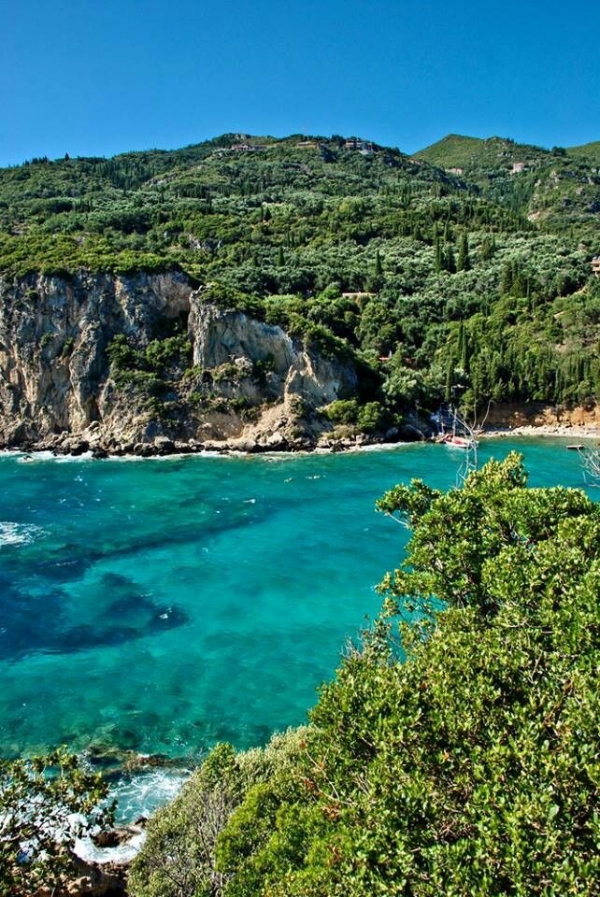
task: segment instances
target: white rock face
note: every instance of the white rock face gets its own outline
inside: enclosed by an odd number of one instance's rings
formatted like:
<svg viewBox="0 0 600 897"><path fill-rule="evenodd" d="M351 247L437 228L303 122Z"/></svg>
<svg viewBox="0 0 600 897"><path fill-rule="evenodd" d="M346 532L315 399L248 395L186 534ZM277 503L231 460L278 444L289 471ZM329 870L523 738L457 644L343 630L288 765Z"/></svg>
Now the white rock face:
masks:
<svg viewBox="0 0 600 897"><path fill-rule="evenodd" d="M296 396L310 409L326 404L357 385L353 365L323 358L279 329L235 312L202 303L202 291L195 291L184 273L174 272L159 274L46 276L33 275L13 281L0 280L0 445L33 448L68 442L71 437L95 446L130 450L136 443L151 444L161 440L241 439L249 428L241 417L226 404L234 398L252 406L271 405L265 432L268 437L286 425L294 414ZM117 334L124 334L134 348L143 349L177 320L188 332L195 374L204 378L196 388L193 375L169 381L168 415L158 415L134 386L117 388L110 376L107 348ZM281 404L281 421L274 420L272 405ZM252 426L253 438L261 435L260 417ZM224 365L235 371L235 377L218 375ZM202 399L209 381L212 406Z"/></svg>
<svg viewBox="0 0 600 897"><path fill-rule="evenodd" d="M108 370L107 347L117 333L125 333L141 345L147 344L161 318L187 314L191 285L179 274L142 274L130 276L94 275L83 274L71 277L31 276L12 283L0 281L0 438L7 444L42 440L52 434L82 432L90 423L110 418L111 390L107 390Z"/></svg>
<svg viewBox="0 0 600 897"><path fill-rule="evenodd" d="M340 394L355 387L356 377L352 368L307 351L299 341L292 339L283 329L253 319L240 312L224 310L215 306L202 304L197 294L192 296L189 323L189 330L193 345L193 363L204 369L214 369L229 363L240 364L244 358L254 363L261 362L268 366L268 391L272 399L287 400L297 395L315 408L338 399Z"/></svg>

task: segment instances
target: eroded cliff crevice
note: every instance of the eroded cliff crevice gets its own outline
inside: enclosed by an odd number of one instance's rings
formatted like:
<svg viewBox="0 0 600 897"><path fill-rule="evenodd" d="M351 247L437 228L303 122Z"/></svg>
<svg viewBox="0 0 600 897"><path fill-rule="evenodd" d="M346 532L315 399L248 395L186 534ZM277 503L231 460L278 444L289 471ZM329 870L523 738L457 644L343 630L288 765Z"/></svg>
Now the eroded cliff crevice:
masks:
<svg viewBox="0 0 600 897"><path fill-rule="evenodd" d="M181 450L209 442L225 441L244 447L310 443L325 424L318 420L317 408L356 390L357 375L350 361L328 358L280 329L239 312L210 305L182 272L160 274L94 275L83 273L67 277L33 275L9 282L0 278L0 443L5 447L35 448L88 445L101 451L133 451L172 444Z"/></svg>

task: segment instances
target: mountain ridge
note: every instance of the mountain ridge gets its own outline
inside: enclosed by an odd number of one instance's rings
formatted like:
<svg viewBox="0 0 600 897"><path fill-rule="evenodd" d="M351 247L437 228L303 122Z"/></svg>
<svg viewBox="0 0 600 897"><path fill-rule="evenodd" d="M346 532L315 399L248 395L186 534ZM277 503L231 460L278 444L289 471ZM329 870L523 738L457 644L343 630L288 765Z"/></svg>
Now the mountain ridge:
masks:
<svg viewBox="0 0 600 897"><path fill-rule="evenodd" d="M17 168L40 161L49 162L59 162L69 159L84 161L103 161L123 159L152 154L162 155L165 159L193 154L197 151L204 152L210 147L223 148L228 145L247 141L271 144L308 141L325 142L332 140L355 140L372 144L381 148L385 146L368 137L333 135L321 135L297 133L279 137L272 135L259 135L242 132L226 132L217 136L182 146L169 148L153 147L120 151L109 156L70 155L70 153L50 159L46 157L36 157L0 167L0 171ZM568 154L591 155L595 156L600 150L600 140L569 146L559 143L551 147L521 142L511 137L494 134L484 137L450 132L434 142L411 152L404 150L399 146L391 146L387 147L411 158L427 157L431 151L456 141L474 146L496 142L508 143L516 148L531 148L544 153L552 152L552 149L565 150Z"/></svg>

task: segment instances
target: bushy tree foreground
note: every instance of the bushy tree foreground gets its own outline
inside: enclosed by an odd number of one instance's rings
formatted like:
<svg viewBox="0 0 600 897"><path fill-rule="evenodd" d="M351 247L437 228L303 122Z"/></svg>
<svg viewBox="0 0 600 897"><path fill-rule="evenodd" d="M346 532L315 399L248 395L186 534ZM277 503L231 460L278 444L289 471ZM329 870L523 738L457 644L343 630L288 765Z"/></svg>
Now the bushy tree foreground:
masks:
<svg viewBox="0 0 600 897"><path fill-rule="evenodd" d="M134 897L215 897L373 897L379 895L486 897L493 895L597 895L600 887L600 698L597 687L600 658L600 509L577 489L529 489L518 455L469 475L462 488L441 494L418 482L392 490L379 503L380 509L405 521L414 530L404 564L381 583L385 609L362 643L347 655L334 681L323 688L309 728L293 742L293 750L268 751L246 771L241 755L230 754L230 770L212 782L224 794L235 785L235 794L208 848L214 873L178 890L165 875L180 862L169 841L178 826L186 833L188 860L198 848L202 803L191 784L176 806L158 813L131 881ZM199 782L225 749L221 747L195 781ZM160 880L152 864L162 865Z"/></svg>

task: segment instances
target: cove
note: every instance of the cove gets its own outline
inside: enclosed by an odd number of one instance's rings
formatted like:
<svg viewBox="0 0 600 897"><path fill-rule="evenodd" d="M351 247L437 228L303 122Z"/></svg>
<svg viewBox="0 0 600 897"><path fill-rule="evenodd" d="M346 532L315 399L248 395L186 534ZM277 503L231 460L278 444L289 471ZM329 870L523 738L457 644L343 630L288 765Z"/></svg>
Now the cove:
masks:
<svg viewBox="0 0 600 897"><path fill-rule="evenodd" d="M236 457L182 457L154 460L87 460L5 455L0 458L0 754L10 756L40 752L64 743L76 751L93 745L195 759L219 740L230 740L238 749L264 743L273 731L304 722L320 682L332 677L344 647L379 609L375 584L401 560L407 532L374 510L375 499L394 484L417 476L442 489L454 485L462 455L443 446L419 444L387 450L328 455ZM524 454L531 485L583 486L577 453L567 452L565 440L502 439L481 443L479 464L515 449Z"/></svg>

